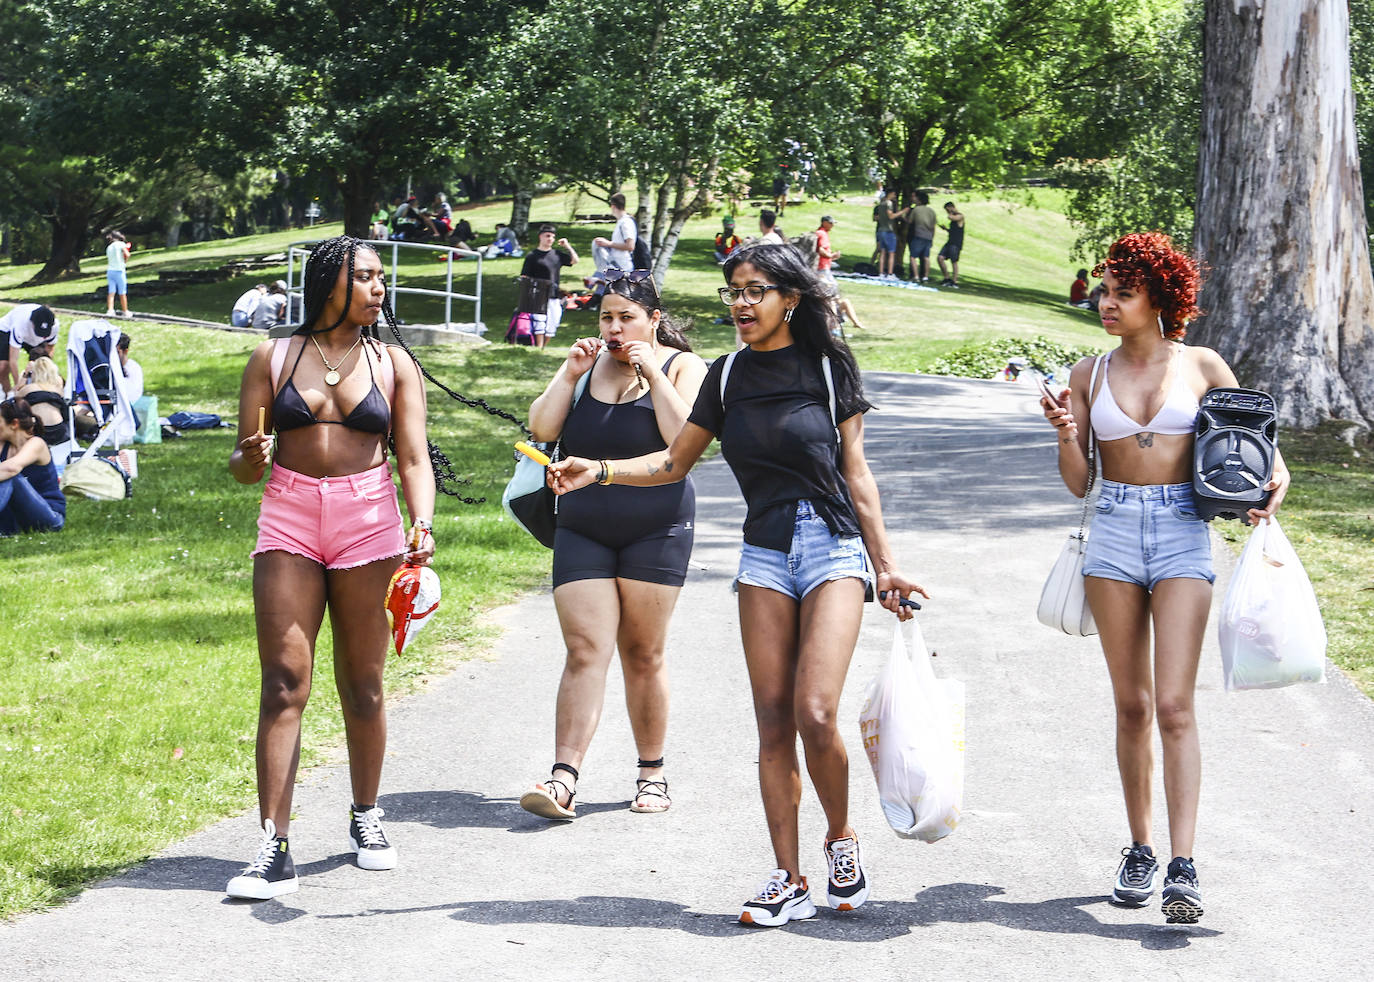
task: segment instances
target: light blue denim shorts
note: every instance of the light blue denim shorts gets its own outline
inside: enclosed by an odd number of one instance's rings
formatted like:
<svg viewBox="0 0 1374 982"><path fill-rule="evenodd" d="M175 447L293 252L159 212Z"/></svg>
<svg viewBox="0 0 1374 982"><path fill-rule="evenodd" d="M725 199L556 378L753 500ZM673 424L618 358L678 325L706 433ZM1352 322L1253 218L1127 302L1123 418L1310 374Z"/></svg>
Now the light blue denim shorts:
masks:
<svg viewBox="0 0 1374 982"><path fill-rule="evenodd" d="M799 600L822 583L832 580L853 577L867 584L871 576L860 536L838 536L831 533L825 521L806 498L798 501L791 550L785 553L744 543L741 552L739 570L734 582L735 590L741 584L766 588Z"/></svg>
<svg viewBox="0 0 1374 982"><path fill-rule="evenodd" d="M117 296L127 294L127 276L126 271L120 270L107 270L107 284L108 292Z"/></svg>
<svg viewBox="0 0 1374 982"><path fill-rule="evenodd" d="M1083 575L1132 583L1151 590L1162 580L1173 578L1193 578L1214 582L1208 526L1197 515L1190 484L1162 485L1132 485L1102 480L1083 562Z"/></svg>

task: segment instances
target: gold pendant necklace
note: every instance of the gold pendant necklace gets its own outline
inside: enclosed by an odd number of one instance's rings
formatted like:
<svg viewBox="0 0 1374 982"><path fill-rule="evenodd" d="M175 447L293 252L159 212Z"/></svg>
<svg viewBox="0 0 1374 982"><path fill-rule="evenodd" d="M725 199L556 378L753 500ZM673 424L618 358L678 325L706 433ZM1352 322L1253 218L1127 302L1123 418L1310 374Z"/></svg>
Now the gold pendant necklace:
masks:
<svg viewBox="0 0 1374 982"><path fill-rule="evenodd" d="M341 377L338 370L362 340L361 334L335 366L330 364L313 333L310 337L327 369L324 379L327 385L334 386L338 384Z"/></svg>

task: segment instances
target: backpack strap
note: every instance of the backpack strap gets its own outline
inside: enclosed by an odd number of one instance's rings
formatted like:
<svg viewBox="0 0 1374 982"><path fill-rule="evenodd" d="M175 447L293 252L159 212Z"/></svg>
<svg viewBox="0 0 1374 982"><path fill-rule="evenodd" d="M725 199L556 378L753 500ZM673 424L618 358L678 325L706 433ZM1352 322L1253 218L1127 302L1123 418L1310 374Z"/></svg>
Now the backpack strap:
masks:
<svg viewBox="0 0 1374 982"><path fill-rule="evenodd" d="M841 443L840 433L838 429L836 392L834 383L831 363L827 355L823 354L821 358L821 366L828 393L828 407L833 427L835 431L837 446Z"/></svg>
<svg viewBox="0 0 1374 982"><path fill-rule="evenodd" d="M290 336L275 340L270 365L270 380L274 395L278 388L279 379L290 342Z"/></svg>
<svg viewBox="0 0 1374 982"><path fill-rule="evenodd" d="M734 362L738 354L740 349L736 349L725 356L725 361L722 369L720 381L720 400L723 413L725 409L725 395L727 382Z"/></svg>

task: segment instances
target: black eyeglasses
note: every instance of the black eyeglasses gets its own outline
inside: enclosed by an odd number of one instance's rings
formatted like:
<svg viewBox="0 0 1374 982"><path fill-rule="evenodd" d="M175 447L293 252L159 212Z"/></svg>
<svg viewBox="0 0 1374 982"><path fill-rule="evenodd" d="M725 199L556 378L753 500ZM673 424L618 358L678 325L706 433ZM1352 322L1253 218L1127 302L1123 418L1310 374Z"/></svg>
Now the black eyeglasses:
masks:
<svg viewBox="0 0 1374 982"><path fill-rule="evenodd" d="M655 296L659 295L657 284L653 277L653 271L649 269L639 269L625 270L618 267L611 267L595 273L595 277L608 285L623 280L628 283L633 284L648 282L653 289Z"/></svg>
<svg viewBox="0 0 1374 982"><path fill-rule="evenodd" d="M752 284L745 287L736 289L728 286L722 287L718 290L718 294L723 304L727 306L734 306L742 296L746 304L751 305L762 303L768 291L783 289L777 285L762 285Z"/></svg>

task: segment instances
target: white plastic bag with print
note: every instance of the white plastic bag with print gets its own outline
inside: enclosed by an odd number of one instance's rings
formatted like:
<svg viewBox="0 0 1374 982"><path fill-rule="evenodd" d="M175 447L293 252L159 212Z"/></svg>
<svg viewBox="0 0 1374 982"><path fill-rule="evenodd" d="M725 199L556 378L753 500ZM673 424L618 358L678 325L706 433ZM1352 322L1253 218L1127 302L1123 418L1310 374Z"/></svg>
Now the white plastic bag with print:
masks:
<svg viewBox="0 0 1374 982"><path fill-rule="evenodd" d="M887 822L899 836L934 842L955 831L961 816L964 770L964 684L958 680L936 678L919 626L911 620L909 649L900 623L896 626L889 660L869 685L859 720L863 742L878 785L880 803Z"/></svg>
<svg viewBox="0 0 1374 982"><path fill-rule="evenodd" d="M1226 690L1281 687L1300 682L1323 682L1327 638L1314 590L1294 549L1274 519L1263 521L1252 531L1223 601L1218 631Z"/></svg>

